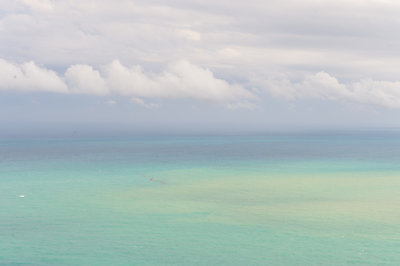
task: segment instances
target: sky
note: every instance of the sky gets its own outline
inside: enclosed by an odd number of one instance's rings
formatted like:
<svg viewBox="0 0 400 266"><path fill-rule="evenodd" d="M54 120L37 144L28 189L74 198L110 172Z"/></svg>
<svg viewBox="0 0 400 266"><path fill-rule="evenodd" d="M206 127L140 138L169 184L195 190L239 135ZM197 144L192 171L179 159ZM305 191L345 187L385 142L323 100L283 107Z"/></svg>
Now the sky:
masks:
<svg viewBox="0 0 400 266"><path fill-rule="evenodd" d="M282 130L328 129L378 129L399 127L400 101L400 2L392 0L289 0L249 0L245 1L225 0L118 0L0 0L0 116L1 134L23 134L36 131L73 132L87 131L178 132L248 132Z"/></svg>

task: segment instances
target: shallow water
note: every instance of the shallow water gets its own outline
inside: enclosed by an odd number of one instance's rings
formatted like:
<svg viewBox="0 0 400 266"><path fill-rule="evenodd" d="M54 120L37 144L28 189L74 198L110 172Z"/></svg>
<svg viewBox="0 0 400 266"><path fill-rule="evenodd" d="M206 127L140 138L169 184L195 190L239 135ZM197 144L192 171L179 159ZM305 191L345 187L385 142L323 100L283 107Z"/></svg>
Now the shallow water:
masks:
<svg viewBox="0 0 400 266"><path fill-rule="evenodd" d="M400 265L400 134L363 134L256 136L183 136L94 139L0 139L0 264L21 265L247 265Z"/></svg>

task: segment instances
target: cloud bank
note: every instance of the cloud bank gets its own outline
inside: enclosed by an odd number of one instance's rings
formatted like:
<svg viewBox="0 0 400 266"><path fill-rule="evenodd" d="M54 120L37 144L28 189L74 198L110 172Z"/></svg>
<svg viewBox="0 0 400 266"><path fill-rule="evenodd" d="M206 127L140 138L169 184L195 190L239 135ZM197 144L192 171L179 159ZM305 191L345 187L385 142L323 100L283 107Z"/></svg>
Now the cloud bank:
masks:
<svg viewBox="0 0 400 266"><path fill-rule="evenodd" d="M399 18L400 6L398 1L391 0L381 1L306 0L300 1L292 0L270 1L250 0L246 1L176 0L171 1L159 0L121 0L117 2L109 0L94 1L90 0L1 0L0 8L0 58L19 62L32 60L42 64L60 67L83 63L95 66L107 64L116 58L124 59L124 63L146 65L146 69L152 64L164 64L184 58L197 65L205 66L226 77L232 78L253 73L260 74L266 71L277 71L289 73L294 77L303 72L315 73L324 70L339 78L393 80L398 76L397 70L400 66L399 37L400 22Z"/></svg>
<svg viewBox="0 0 400 266"><path fill-rule="evenodd" d="M31 61L20 64L11 63L0 58L0 90L8 90L28 92L38 91L69 94L81 94L97 96L114 95L120 95L130 97L132 102L149 109L161 108L160 104L144 101L143 98L152 99L190 99L213 102L222 104L231 109L244 108L254 109L264 91L274 97L291 101L310 99L315 99L345 102L355 102L363 104L369 104L391 108L400 108L400 81L379 81L367 79L346 83L342 83L335 77L325 72L320 72L304 76L298 83L283 77L251 80L251 84L259 90L249 91L244 85L231 84L222 79L216 78L210 70L190 63L186 60L177 61L168 65L165 70L159 73L146 72L143 67L137 65L130 67L124 66L120 61L116 60L97 69L89 65L80 64L69 66L63 75L59 75L54 71L38 65Z"/></svg>
<svg viewBox="0 0 400 266"><path fill-rule="evenodd" d="M56 72L36 64L32 61L20 64L13 63L0 59L0 90L10 90L30 92L39 91L61 93L95 95L99 96L113 94L133 97L132 101L145 107L154 108L159 106L145 103L141 98L182 99L186 98L220 103L229 106L244 106L257 99L256 95L242 86L235 84L231 84L222 79L216 78L212 72L208 69L197 66L185 60L176 61L168 65L165 70L159 73L146 72L141 66L126 67L117 60L103 66L98 70L89 65L80 64L69 66L63 76L59 76Z"/></svg>
<svg viewBox="0 0 400 266"><path fill-rule="evenodd" d="M0 44L0 90L9 90L29 92L40 91L68 94L81 94L97 96L118 95L129 97L133 103L151 109L160 108L157 99L190 99L217 103L229 108L253 108L257 105L263 105L262 98L274 97L292 102L310 99L381 106L388 108L400 108L400 84L398 80L400 65L400 38L398 33L400 29L400 2L395 0L379 1L310 0L298 1L292 0L270 1L251 0L247 1L175 0L121 0L117 2L109 0L96 1L88 0L2 0L0 4ZM66 69L64 74L53 69ZM114 58L122 58L122 63ZM52 66L53 70L43 66Z"/></svg>

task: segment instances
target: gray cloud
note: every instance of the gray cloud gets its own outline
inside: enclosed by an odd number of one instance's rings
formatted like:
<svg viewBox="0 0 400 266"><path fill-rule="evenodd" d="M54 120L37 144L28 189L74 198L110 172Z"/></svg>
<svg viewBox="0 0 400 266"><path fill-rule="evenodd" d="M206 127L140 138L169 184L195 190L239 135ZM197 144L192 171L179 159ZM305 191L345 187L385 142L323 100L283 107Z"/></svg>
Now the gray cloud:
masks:
<svg viewBox="0 0 400 266"><path fill-rule="evenodd" d="M392 60L400 55L397 48L400 40L397 33L400 27L399 13L400 7L396 1L262 1L253 0L244 2L232 1L118 1L118 5L113 1L52 1L48 0L24 1L4 1L2 9L7 11L0 21L0 40L4 45L0 49L1 55L9 55L23 61L32 60L48 65L66 66L79 63L95 65L105 64L116 58L123 59L123 63L130 65L137 62L154 67L186 57L193 63L203 65L225 73L227 67L231 68L228 74L234 76L241 72L276 71L329 71L336 76L348 77L348 69L358 78L394 79L393 67L399 66L398 60ZM236 57L228 56L220 51L233 48L238 52Z"/></svg>

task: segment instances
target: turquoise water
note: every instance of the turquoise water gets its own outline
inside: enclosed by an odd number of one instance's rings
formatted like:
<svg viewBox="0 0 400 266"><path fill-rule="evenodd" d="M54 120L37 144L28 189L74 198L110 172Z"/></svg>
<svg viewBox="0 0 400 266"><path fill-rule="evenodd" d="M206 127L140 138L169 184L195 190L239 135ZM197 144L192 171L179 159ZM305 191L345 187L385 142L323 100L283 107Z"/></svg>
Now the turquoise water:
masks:
<svg viewBox="0 0 400 266"><path fill-rule="evenodd" d="M263 136L174 136L156 137L61 139L0 139L0 265L354 265L400 265L400 134L372 134L330 134Z"/></svg>

